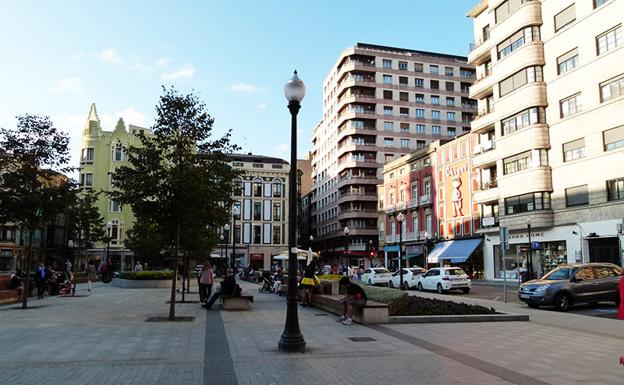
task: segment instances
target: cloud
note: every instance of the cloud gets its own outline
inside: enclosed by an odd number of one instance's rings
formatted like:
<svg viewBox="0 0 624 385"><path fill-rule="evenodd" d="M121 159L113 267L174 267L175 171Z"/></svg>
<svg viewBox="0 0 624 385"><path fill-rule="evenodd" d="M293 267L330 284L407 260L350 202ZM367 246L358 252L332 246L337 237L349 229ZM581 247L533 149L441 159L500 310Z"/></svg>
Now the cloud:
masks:
<svg viewBox="0 0 624 385"><path fill-rule="evenodd" d="M130 65L129 64L129 69L140 73L143 75L148 75L154 71L167 66L172 59L165 57L157 59L153 64L146 64L138 59L134 59Z"/></svg>
<svg viewBox="0 0 624 385"><path fill-rule="evenodd" d="M171 71L163 73L160 80L167 81L173 81L186 78L191 78L196 74L196 70L190 63L185 65Z"/></svg>
<svg viewBox="0 0 624 385"><path fill-rule="evenodd" d="M263 88L253 84L241 82L237 83L230 86L230 90L237 93L257 93L264 92L267 90Z"/></svg>
<svg viewBox="0 0 624 385"><path fill-rule="evenodd" d="M112 48L107 48L109 49L104 49L97 53L98 58L102 61L107 63L114 64L118 64L122 62L122 61L121 57L117 54L116 50Z"/></svg>
<svg viewBox="0 0 624 385"><path fill-rule="evenodd" d="M76 94L82 96L85 94L84 87L84 82L79 78L73 77L75 78L67 78L59 80L58 82L52 85L49 89L49 93L71 93Z"/></svg>
<svg viewBox="0 0 624 385"><path fill-rule="evenodd" d="M268 103L267 102L264 102L257 104L255 107L256 110L263 111L267 109L268 105Z"/></svg>
<svg viewBox="0 0 624 385"><path fill-rule="evenodd" d="M284 143L275 147L275 151L278 153L282 154L286 154L289 152L290 148L289 144Z"/></svg>

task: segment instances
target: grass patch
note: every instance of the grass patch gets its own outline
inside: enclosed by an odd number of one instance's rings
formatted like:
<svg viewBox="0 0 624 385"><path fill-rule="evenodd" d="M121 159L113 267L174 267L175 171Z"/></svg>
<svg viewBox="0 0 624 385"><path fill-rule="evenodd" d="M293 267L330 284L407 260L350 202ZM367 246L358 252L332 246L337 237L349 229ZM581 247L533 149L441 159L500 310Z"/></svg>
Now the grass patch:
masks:
<svg viewBox="0 0 624 385"><path fill-rule="evenodd" d="M409 296L406 304L399 309L395 315L400 316L415 316L438 315L463 315L486 314L495 314L496 312L494 308L487 308L482 306L443 300L425 298L413 296Z"/></svg>

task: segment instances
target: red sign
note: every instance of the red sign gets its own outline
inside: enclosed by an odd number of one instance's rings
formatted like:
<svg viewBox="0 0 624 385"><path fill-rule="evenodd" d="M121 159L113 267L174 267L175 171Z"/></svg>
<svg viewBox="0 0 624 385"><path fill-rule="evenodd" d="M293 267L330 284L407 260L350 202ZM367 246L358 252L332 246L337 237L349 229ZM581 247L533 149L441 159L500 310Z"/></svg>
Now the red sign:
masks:
<svg viewBox="0 0 624 385"><path fill-rule="evenodd" d="M264 254L262 253L250 253L250 260L264 260Z"/></svg>

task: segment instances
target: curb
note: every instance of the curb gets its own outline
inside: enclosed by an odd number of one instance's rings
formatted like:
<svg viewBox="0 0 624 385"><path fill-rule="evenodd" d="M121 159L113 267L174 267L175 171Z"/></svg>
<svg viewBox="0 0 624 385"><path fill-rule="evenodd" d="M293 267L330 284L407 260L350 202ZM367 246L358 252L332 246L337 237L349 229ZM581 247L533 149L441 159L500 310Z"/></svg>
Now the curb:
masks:
<svg viewBox="0 0 624 385"><path fill-rule="evenodd" d="M529 315L511 314L476 314L474 315L441 315L419 316L390 316L388 319L388 323L394 324L407 323L448 323L471 322L499 322L522 321L529 321Z"/></svg>

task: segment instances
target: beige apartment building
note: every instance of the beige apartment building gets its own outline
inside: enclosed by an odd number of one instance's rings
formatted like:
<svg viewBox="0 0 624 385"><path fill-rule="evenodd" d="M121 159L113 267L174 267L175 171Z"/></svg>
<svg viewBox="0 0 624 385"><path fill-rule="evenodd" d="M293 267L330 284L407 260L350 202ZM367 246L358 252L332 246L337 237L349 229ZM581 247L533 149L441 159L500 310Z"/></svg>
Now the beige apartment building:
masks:
<svg viewBox="0 0 624 385"><path fill-rule="evenodd" d="M310 203L312 232L315 238L314 245L327 259L345 261L347 256L352 264L370 255L370 249L379 250L378 239L376 186L382 182L382 169L384 164L442 138L452 138L468 130L477 105L468 98L468 90L475 77L474 66L467 65L467 57L358 43L341 54L324 81L323 90L323 118L314 130L312 140L312 178L313 188ZM349 235L345 237L345 228L349 228Z"/></svg>
<svg viewBox="0 0 624 385"><path fill-rule="evenodd" d="M479 189L475 194L475 201L479 206L484 236L484 259L486 278L497 279L504 278L517 279L526 270L538 276L562 263L605 261L621 264L620 232L618 228L624 217L624 173L621 166L624 159L624 47L624 0L483 0L467 15L473 18L475 40L468 58L477 69L477 80L470 90L470 97L478 100L479 113L472 123L472 131L479 135L479 143L474 149L474 165L480 169ZM510 245L503 264L500 247L499 225L510 230Z"/></svg>

